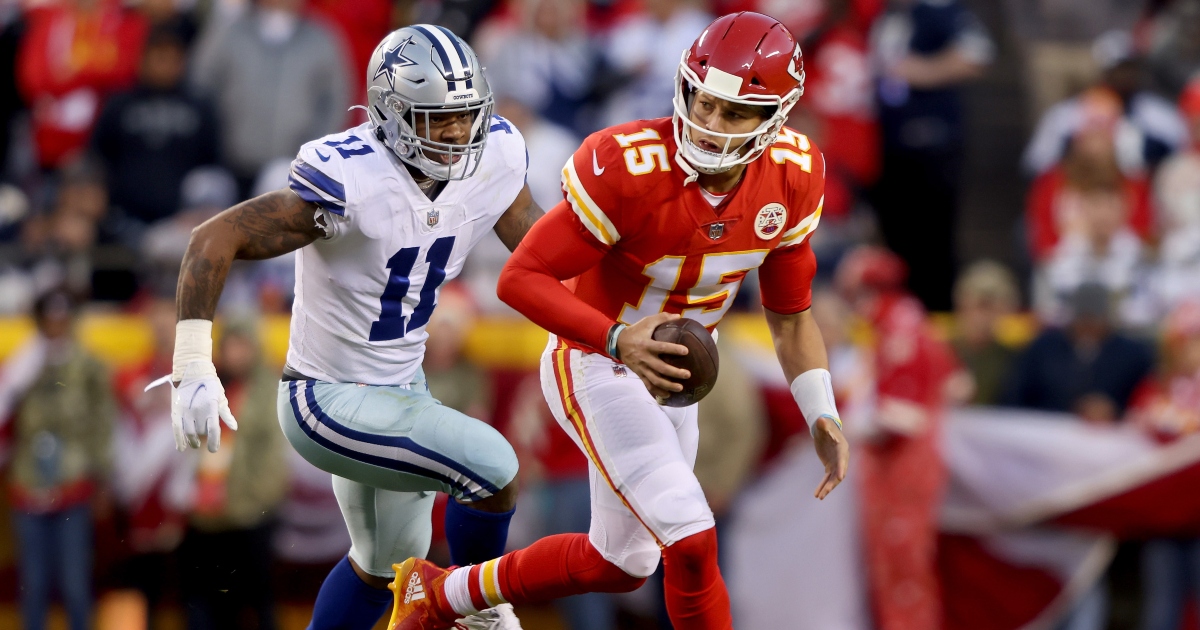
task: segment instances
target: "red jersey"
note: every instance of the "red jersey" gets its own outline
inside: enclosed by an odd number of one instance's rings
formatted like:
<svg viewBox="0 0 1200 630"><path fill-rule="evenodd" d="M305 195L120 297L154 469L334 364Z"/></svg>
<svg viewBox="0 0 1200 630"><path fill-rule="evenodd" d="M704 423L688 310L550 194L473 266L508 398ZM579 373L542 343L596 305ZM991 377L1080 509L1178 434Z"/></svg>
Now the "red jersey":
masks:
<svg viewBox="0 0 1200 630"><path fill-rule="evenodd" d="M822 206L825 163L819 151L806 137L786 127L762 156L748 165L740 183L714 206L677 160L671 118L630 122L591 135L562 170L565 199L532 229L508 267L519 267L531 257L546 263L556 278L569 279L566 287L595 312L549 312L527 295L538 287L501 279L501 296L535 321L577 347L591 351L603 349L603 337L613 322L631 324L663 310L691 318L712 329L729 309L746 273L759 268L764 306L779 313L794 313L809 308L815 260L807 239L819 222ZM549 263L554 256L569 257L567 264Z"/></svg>

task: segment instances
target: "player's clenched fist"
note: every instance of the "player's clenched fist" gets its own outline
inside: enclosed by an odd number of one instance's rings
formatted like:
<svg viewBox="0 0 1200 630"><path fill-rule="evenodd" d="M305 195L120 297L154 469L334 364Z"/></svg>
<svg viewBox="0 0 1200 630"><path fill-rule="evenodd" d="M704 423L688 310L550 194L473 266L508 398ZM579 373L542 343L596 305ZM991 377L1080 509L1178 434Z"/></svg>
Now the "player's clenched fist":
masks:
<svg viewBox="0 0 1200 630"><path fill-rule="evenodd" d="M671 366L660 358L660 354L686 355L688 351L686 346L654 340L652 336L656 328L663 323L679 319L681 315L668 313L659 313L642 319L633 325L625 328L619 332L616 342L617 354L615 358L633 370L646 385L651 394L657 398L665 397L671 392L682 391L683 385L675 381L690 378L690 371Z"/></svg>

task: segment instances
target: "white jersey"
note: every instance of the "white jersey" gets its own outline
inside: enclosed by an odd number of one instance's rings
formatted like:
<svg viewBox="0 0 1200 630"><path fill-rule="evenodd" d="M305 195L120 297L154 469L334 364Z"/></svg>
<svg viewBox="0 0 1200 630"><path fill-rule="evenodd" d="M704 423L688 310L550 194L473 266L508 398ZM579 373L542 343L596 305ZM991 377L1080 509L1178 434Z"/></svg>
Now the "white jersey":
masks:
<svg viewBox="0 0 1200 630"><path fill-rule="evenodd" d="M448 182L434 201L427 198L399 160L377 138L369 123L304 144L292 166L289 185L300 197L319 206L319 222L326 226L327 236L299 250L296 259L296 280L287 365L303 375L328 382L398 385L412 382L424 356L427 324L443 284L458 275L471 248L490 231L523 188L528 161L523 138L508 121L495 116L478 171L465 180Z"/></svg>

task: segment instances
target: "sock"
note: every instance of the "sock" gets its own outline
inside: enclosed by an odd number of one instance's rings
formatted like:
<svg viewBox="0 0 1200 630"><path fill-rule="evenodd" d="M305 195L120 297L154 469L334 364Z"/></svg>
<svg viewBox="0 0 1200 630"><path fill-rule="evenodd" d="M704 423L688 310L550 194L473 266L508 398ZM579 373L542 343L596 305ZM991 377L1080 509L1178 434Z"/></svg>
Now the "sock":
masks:
<svg viewBox="0 0 1200 630"><path fill-rule="evenodd" d="M443 583L443 600L459 615L467 615L506 602L520 605L540 602L588 592L628 592L640 587L646 578L631 576L603 558L591 544L586 534L562 534L541 539L529 547L479 565L455 569Z"/></svg>
<svg viewBox="0 0 1200 630"><path fill-rule="evenodd" d="M492 513L481 511L452 499L447 504L445 519L445 530L453 565L464 566L476 564L500 557L504 552L510 521L516 509L501 513Z"/></svg>
<svg viewBox="0 0 1200 630"><path fill-rule="evenodd" d="M364 582L354 571L347 555L336 565L322 584L315 602L312 620L306 630L370 630L387 610L393 599L391 590L374 588Z"/></svg>
<svg viewBox="0 0 1200 630"><path fill-rule="evenodd" d="M668 613L673 626L690 630L732 630L732 620L728 593L717 563L717 542L715 529L711 528L672 544L663 551L664 579L664 596Z"/></svg>

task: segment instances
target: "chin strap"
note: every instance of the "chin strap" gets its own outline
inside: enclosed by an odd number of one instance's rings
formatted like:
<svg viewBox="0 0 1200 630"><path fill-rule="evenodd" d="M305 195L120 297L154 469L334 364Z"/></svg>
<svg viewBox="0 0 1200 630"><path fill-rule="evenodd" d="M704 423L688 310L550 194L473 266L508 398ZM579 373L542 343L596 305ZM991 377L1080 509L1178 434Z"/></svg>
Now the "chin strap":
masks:
<svg viewBox="0 0 1200 630"><path fill-rule="evenodd" d="M682 155L682 148L678 147L677 146L674 158L676 163L687 175L684 181L684 186L697 181L700 172L692 166Z"/></svg>

